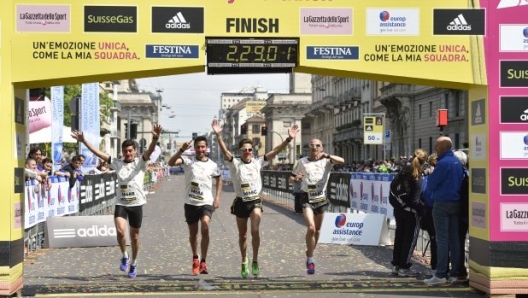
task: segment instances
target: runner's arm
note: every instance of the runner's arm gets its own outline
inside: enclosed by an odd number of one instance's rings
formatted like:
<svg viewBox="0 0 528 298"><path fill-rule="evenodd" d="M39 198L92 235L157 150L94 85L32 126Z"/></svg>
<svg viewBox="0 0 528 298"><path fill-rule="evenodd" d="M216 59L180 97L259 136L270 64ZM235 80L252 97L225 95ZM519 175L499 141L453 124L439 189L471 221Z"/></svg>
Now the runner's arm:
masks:
<svg viewBox="0 0 528 298"><path fill-rule="evenodd" d="M217 177L215 177L216 181L216 194L213 202L213 206L216 208L218 208L220 204L220 200L223 183L222 181L222 177L221 175Z"/></svg>
<svg viewBox="0 0 528 298"><path fill-rule="evenodd" d="M157 124L155 124L152 132L153 134L152 141L149 146L147 150L143 153L143 160L147 161L148 160L149 160L151 155L155 149L158 140L161 133L162 129L161 125Z"/></svg>

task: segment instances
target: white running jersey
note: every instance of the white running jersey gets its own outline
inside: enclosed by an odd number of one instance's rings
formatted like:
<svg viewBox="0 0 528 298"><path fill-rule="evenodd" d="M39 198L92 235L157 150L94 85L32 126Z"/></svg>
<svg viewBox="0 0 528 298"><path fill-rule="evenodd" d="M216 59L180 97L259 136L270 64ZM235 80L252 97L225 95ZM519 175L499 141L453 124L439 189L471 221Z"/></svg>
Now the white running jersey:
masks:
<svg viewBox="0 0 528 298"><path fill-rule="evenodd" d="M209 205L213 205L214 197L212 187L212 179L220 176L217 164L213 161L209 159L206 161L199 161L194 157L190 158L181 156L183 162L184 172L186 184L186 188L184 197L185 199L185 204L188 204L196 206Z"/></svg>
<svg viewBox="0 0 528 298"><path fill-rule="evenodd" d="M260 172L263 166L267 165L267 161L264 160L264 156L262 156L257 159L252 158L249 163L245 163L239 158L233 158L232 162L229 165L234 189L236 196L242 198L243 201L252 201L260 198L260 194L262 189L262 182Z"/></svg>
<svg viewBox="0 0 528 298"><path fill-rule="evenodd" d="M308 194L309 202L312 203L323 201L326 199L326 189L328 181L333 165L330 161L330 159L323 158L316 161L310 161L307 156L298 161L292 172L296 174L303 173L303 178L301 182L301 189Z"/></svg>
<svg viewBox="0 0 528 298"><path fill-rule="evenodd" d="M135 158L133 162L128 163L116 158L111 158L111 162L110 166L116 171L118 183L118 187L116 190L116 195L117 199L115 204L129 207L140 206L146 204L146 196L143 188L144 184L144 172L146 167L146 163L141 156L140 158Z"/></svg>

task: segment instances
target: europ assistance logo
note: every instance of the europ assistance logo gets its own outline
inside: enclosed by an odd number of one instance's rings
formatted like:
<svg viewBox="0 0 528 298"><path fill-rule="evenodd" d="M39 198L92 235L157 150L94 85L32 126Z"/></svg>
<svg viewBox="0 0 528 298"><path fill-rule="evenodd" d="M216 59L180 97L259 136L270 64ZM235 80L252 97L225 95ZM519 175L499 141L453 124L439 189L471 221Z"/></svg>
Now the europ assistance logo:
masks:
<svg viewBox="0 0 528 298"><path fill-rule="evenodd" d="M362 229L364 225L362 222L347 222L347 217L345 214L341 213L342 214L337 215L334 223L336 228L333 230L332 234L334 235L357 236L361 236L363 231Z"/></svg>

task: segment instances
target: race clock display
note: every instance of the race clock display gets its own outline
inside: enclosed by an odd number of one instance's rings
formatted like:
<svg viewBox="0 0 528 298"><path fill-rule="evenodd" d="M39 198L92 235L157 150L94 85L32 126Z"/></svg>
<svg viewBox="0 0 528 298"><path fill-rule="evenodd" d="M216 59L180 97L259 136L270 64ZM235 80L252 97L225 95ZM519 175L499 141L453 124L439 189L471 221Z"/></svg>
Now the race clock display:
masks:
<svg viewBox="0 0 528 298"><path fill-rule="evenodd" d="M222 73L258 73L281 72L291 72L298 64L299 40L296 38L206 38L207 71L209 74Z"/></svg>

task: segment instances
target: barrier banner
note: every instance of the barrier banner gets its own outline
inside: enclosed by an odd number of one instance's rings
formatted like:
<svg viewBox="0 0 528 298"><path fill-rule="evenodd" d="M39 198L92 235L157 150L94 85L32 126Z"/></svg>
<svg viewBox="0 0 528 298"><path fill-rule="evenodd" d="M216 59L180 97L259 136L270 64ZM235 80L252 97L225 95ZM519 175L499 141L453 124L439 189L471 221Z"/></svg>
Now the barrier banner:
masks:
<svg viewBox="0 0 528 298"><path fill-rule="evenodd" d="M36 180L30 180L26 182L26 193L25 197L24 216L24 228L26 229L36 225L37 212L36 195L35 196Z"/></svg>
<svg viewBox="0 0 528 298"><path fill-rule="evenodd" d="M96 205L114 198L116 192L117 178L116 173L106 173L98 175L86 175L79 185L79 194L78 196L80 204L79 207L79 211L81 212L88 208L92 207Z"/></svg>
<svg viewBox="0 0 528 298"><path fill-rule="evenodd" d="M64 103L64 86L56 86L51 88L51 104L52 108L51 110L52 114L51 133L52 152L53 168L53 172L54 172L60 169L62 165L61 166L63 147L63 142L62 138L63 134Z"/></svg>
<svg viewBox="0 0 528 298"><path fill-rule="evenodd" d="M50 218L46 225L47 229L46 236L46 246L51 248L70 247L85 247L108 246L114 246L118 245L116 235L116 231L114 223L114 219L112 215L103 215L101 216L91 216L59 217Z"/></svg>
<svg viewBox="0 0 528 298"><path fill-rule="evenodd" d="M275 190L286 192L292 192L292 186L290 182L289 183L289 178L292 172L287 172L265 171L261 171L263 187Z"/></svg>
<svg viewBox="0 0 528 298"><path fill-rule="evenodd" d="M326 196L333 205L338 206L350 207L349 188L351 176L349 173L332 173L329 178L327 186L327 192Z"/></svg>
<svg viewBox="0 0 528 298"><path fill-rule="evenodd" d="M95 148L99 148L100 138L99 96L99 83L90 83L88 84L82 84L82 93L80 117L80 129L84 134L85 139L92 144ZM93 154L84 144L80 144L81 153L87 158L82 166L82 172L88 172L95 169L98 163L98 157Z"/></svg>
<svg viewBox="0 0 528 298"><path fill-rule="evenodd" d="M322 225L319 239L319 243L363 245L377 246L380 245L388 245L391 243L388 231L387 222L384 215L373 213L368 214L354 213L326 213Z"/></svg>

